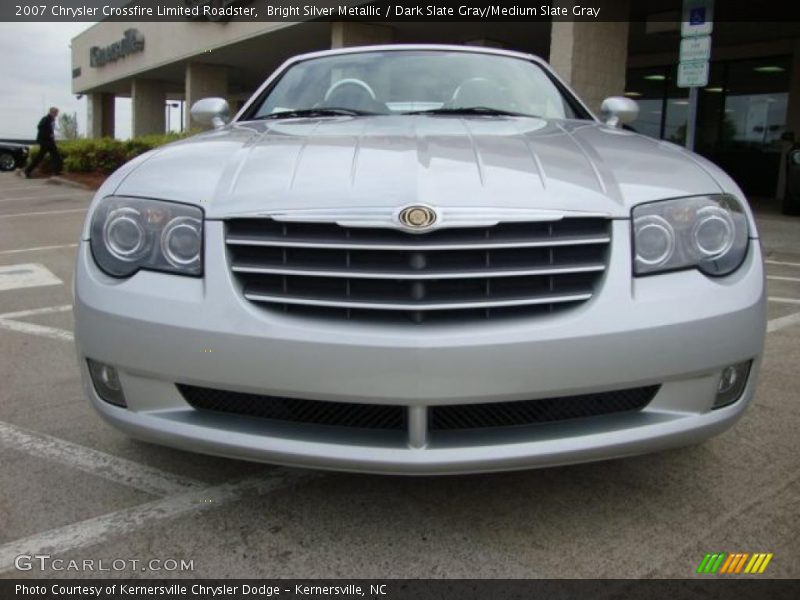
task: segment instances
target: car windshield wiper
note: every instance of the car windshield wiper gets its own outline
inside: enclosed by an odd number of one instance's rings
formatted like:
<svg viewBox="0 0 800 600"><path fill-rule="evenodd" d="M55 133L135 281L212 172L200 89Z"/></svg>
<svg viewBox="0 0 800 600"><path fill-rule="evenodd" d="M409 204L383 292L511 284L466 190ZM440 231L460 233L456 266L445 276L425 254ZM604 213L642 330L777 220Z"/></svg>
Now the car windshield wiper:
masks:
<svg viewBox="0 0 800 600"><path fill-rule="evenodd" d="M498 109L482 106L472 106L470 107L452 107L403 112L402 114L409 115L477 115L500 116L533 117L537 115L532 115Z"/></svg>
<svg viewBox="0 0 800 600"><path fill-rule="evenodd" d="M370 112L346 108L311 108L307 109L287 110L254 117L254 120L280 119L289 118L315 117L338 116L365 116L379 114Z"/></svg>

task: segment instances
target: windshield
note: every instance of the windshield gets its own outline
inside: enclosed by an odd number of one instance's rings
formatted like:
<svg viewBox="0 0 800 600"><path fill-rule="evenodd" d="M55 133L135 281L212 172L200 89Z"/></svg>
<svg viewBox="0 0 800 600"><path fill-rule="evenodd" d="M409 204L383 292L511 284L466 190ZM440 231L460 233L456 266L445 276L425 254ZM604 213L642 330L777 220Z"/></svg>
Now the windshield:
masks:
<svg viewBox="0 0 800 600"><path fill-rule="evenodd" d="M246 118L271 118L285 112L287 116L326 116L338 113L327 109L341 109L338 114L398 114L420 112L467 112L472 109L473 114L507 114L561 119L570 118L589 118L584 114L578 114L544 70L534 63L523 59L498 55L452 51L373 51L330 56L303 61L290 67L247 114Z"/></svg>

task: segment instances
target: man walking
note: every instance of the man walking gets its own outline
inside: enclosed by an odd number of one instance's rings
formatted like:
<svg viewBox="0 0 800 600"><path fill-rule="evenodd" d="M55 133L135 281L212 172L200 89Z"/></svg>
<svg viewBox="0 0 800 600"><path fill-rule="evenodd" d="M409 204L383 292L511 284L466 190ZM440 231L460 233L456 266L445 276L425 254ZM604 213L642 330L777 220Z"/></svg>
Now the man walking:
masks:
<svg viewBox="0 0 800 600"><path fill-rule="evenodd" d="M44 158L45 154L49 154L51 169L54 175L60 174L62 166L62 159L55 142L54 129L55 131L55 120L59 112L58 108L51 107L48 113L39 122L37 136L36 140L39 146L39 152L31 163L25 170L25 176L30 178L32 172Z"/></svg>

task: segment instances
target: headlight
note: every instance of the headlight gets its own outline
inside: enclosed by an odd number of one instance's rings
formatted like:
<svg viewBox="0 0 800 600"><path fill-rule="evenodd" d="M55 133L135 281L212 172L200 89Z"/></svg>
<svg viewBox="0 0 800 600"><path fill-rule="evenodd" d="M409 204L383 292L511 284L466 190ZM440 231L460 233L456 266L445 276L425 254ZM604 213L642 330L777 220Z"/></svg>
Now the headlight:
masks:
<svg viewBox="0 0 800 600"><path fill-rule="evenodd" d="M748 244L748 228L743 206L735 197L727 195L709 195L654 202L637 206L633 211L634 274L641 275L678 269L697 268L708 275L717 276L729 274L739 267L744 259Z"/></svg>
<svg viewBox="0 0 800 600"><path fill-rule="evenodd" d="M117 277L127 277L142 269L156 270L195 276L202 276L203 213L200 208L184 204L135 198L109 197L100 203L92 216L90 242L93 256L99 267L108 274Z"/></svg>

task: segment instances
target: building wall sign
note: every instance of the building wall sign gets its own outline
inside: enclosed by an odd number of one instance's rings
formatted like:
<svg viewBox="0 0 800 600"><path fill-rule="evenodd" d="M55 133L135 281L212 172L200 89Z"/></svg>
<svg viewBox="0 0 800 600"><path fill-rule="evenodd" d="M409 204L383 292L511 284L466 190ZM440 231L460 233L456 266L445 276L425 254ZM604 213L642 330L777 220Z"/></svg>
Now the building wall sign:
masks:
<svg viewBox="0 0 800 600"><path fill-rule="evenodd" d="M145 37L138 29L132 28L125 31L122 39L104 47L94 46L90 48L90 67L100 67L110 62L116 61L131 54L143 51L145 43Z"/></svg>

